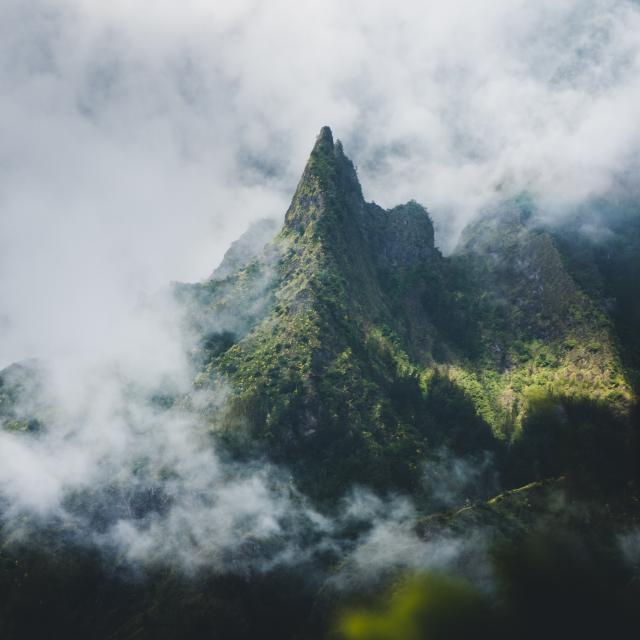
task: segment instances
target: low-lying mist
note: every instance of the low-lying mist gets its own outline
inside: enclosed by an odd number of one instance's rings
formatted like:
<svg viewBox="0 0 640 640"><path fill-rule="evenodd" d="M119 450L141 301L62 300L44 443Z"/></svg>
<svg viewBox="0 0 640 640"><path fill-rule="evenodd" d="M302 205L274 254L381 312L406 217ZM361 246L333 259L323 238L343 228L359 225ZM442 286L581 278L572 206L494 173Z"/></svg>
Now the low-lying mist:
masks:
<svg viewBox="0 0 640 640"><path fill-rule="evenodd" d="M416 533L418 510L408 497L393 495L380 496L363 487L345 487L343 498L330 509L321 510L297 489L287 469L258 458L242 463L231 459L215 440L229 390L221 379L197 388L193 384L195 368L188 349L194 338L185 329L183 309L174 296L161 293L132 308L119 330L121 349L105 351L100 345L48 361L33 360L9 367L4 373L2 391L13 394L12 414L0 434L0 497L3 538L28 544L31 536L45 535L101 550L105 556L133 566L169 566L188 574L201 569L223 573L263 572L282 567L308 566L325 571L328 558L349 562L330 582L336 588L353 588L397 569L451 568L468 549L483 550L484 538L478 531L463 537L443 534L427 541ZM425 472L425 486L438 508L449 508L462 504L471 486L487 473L488 459L476 467L445 452ZM212 325L232 331L231 318L211 318ZM479 553L473 564L476 577L485 577Z"/></svg>

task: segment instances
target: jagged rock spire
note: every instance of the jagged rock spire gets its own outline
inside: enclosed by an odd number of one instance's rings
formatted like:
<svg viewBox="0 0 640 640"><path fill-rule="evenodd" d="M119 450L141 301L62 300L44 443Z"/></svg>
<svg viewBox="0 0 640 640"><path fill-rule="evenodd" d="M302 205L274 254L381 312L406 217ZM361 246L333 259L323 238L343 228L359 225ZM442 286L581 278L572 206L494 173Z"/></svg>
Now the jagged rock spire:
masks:
<svg viewBox="0 0 640 640"><path fill-rule="evenodd" d="M364 203L362 192L353 164L344 154L340 141L334 142L332 131L328 126L323 126L317 138L285 218L285 223L288 228L300 232L304 230L310 221L317 220L329 210L336 212L345 209L344 204L349 200L351 208L355 203L356 207Z"/></svg>
<svg viewBox="0 0 640 640"><path fill-rule="evenodd" d="M334 146L333 136L330 126L323 126L320 131L319 135L317 137L313 152L314 151L328 151L333 152Z"/></svg>

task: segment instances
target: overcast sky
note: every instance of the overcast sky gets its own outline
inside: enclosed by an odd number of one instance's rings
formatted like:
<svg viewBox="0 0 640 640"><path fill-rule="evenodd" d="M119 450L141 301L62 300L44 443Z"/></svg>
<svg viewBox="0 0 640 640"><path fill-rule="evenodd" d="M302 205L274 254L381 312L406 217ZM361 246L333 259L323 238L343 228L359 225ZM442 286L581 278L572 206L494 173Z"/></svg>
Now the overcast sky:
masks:
<svg viewBox="0 0 640 640"><path fill-rule="evenodd" d="M257 0L0 0L0 366L31 355L53 356L123 341L118 322L144 291L155 291L171 280L198 280L210 273L228 245L255 217L282 216L319 128L328 123L358 167L366 197L388 207L414 197L430 208L439 227L456 229L497 192L531 191L559 210L609 190L621 172L636 170L640 145L640 9L636 3L622 0L449 0L443 1Z"/></svg>

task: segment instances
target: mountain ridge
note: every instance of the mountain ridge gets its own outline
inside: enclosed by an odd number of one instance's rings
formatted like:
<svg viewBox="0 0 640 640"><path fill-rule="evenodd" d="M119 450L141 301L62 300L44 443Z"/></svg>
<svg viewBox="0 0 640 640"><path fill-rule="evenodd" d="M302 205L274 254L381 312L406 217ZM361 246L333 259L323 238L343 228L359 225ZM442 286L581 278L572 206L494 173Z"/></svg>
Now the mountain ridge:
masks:
<svg viewBox="0 0 640 640"><path fill-rule="evenodd" d="M386 211L364 200L354 167L327 126L322 128L286 214L284 225L267 251L280 256L273 264L272 307L251 331L209 362L206 376L221 372L238 391L231 399L223 432L233 440L244 431L250 444L262 440L278 462L303 466L302 478L314 466L323 471L307 483L315 491L329 481L328 495L338 495L349 482L377 482L384 487L394 475L402 478L398 487L415 490L422 458L442 447L452 447L459 454L478 455L485 450L506 452L536 413L569 415L580 402L603 404L625 424L635 398L625 376L609 320L572 279L550 231L532 228L526 206L514 203L468 227L454 256L444 257L435 246L433 225L426 210L413 201ZM304 457L324 455L322 463Z"/></svg>

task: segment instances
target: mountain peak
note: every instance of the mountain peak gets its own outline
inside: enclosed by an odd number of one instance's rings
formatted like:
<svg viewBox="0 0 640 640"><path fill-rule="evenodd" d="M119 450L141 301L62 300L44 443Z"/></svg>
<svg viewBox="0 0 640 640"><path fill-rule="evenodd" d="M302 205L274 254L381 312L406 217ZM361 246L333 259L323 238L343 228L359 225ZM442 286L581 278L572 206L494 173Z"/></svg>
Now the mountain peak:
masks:
<svg viewBox="0 0 640 640"><path fill-rule="evenodd" d="M328 126L323 126L320 131L317 137L314 151L315 150L321 147L326 148L333 150L334 143L333 138L332 129Z"/></svg>
<svg viewBox="0 0 640 640"><path fill-rule="evenodd" d="M328 210L335 212L343 210L345 201L355 202L358 206L364 203L362 192L353 163L344 153L340 141L334 142L332 131L328 126L323 126L317 138L285 218L286 227L302 232L312 220L317 220Z"/></svg>

